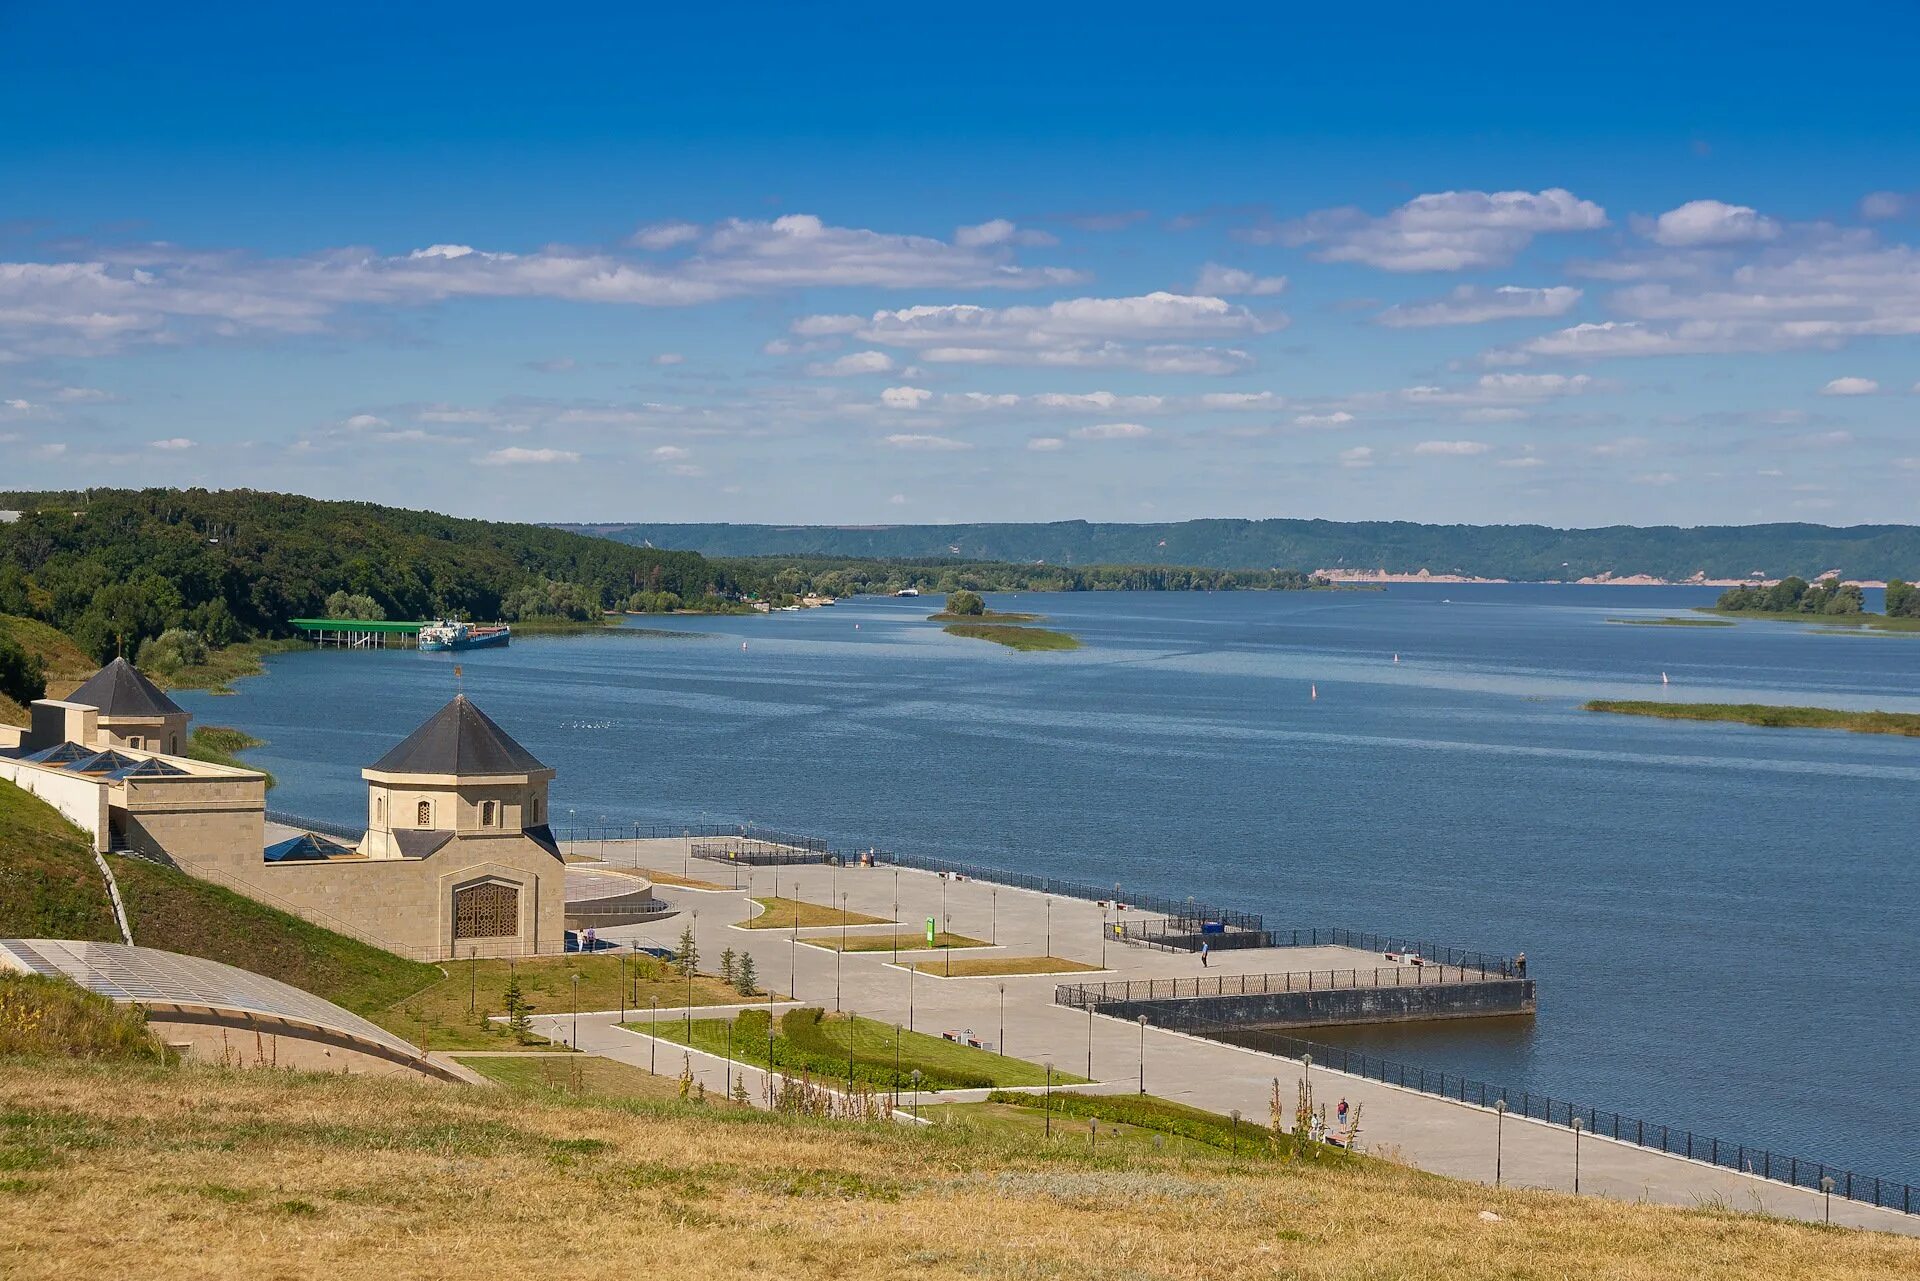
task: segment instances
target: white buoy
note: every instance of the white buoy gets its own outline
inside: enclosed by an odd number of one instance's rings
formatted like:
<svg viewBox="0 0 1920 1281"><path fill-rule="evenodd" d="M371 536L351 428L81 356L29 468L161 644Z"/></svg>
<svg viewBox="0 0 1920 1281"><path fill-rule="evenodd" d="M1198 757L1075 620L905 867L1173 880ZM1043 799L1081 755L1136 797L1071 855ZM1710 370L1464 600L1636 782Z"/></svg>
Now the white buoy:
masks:
<svg viewBox="0 0 1920 1281"><path fill-rule="evenodd" d="M1317 684L1310 684L1310 700L1317 700Z"/></svg>
<svg viewBox="0 0 1920 1281"><path fill-rule="evenodd" d="M742 650L744 651L748 649L748 642L743 641L741 647Z"/></svg>
<svg viewBox="0 0 1920 1281"><path fill-rule="evenodd" d="M1663 686L1670 684L1668 674L1664 671L1661 672L1661 678Z"/></svg>
<svg viewBox="0 0 1920 1281"><path fill-rule="evenodd" d="M1399 664L1400 660L1400 656L1395 652L1392 659L1394 664Z"/></svg>

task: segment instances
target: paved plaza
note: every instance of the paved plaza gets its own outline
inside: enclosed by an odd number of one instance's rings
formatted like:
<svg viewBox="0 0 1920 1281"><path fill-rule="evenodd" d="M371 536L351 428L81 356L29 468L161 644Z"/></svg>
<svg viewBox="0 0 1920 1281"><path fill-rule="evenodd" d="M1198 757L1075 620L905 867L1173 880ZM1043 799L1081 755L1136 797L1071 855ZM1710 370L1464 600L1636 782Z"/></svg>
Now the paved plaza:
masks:
<svg viewBox="0 0 1920 1281"><path fill-rule="evenodd" d="M1112 911L1092 902L895 867L735 867L689 857L685 840L579 841L579 854L720 884L718 891L657 885L656 895L681 911L663 921L600 931L604 939L673 948L686 924L693 923L705 970L726 949L752 954L761 982L804 1004L851 1012L932 1034L965 1033L1008 1054L1095 1079L1098 1092L1146 1090L1152 1094L1264 1125L1275 1077L1290 1110L1302 1062L1056 1005L1052 993L1062 983L1388 966L1379 954L1338 947L1219 950L1203 972L1198 956L1101 941ZM1436 1173L1492 1183L1498 1126L1502 1181L1513 1186L1573 1191L1576 1135L1569 1128L1513 1116L1356 1076L1312 1065L1318 1099L1365 1105L1361 1146ZM1579 1192L1674 1205L1720 1204L1732 1209L1818 1220L1827 1212L1821 1194L1606 1138L1579 1136ZM939 978L940 953L900 953L934 968L916 975L885 952L843 952L804 945L808 937L840 938L842 928L741 929L759 910L750 898L777 894L900 922L903 933L920 934L930 916L946 931L994 943L953 952L955 959L1051 955L1099 967L1067 975ZM646 1067L654 1054L661 1073L679 1073L684 1049L618 1027L616 1011L579 1015L578 1048ZM1834 1197L1833 1222L1920 1236L1920 1218ZM721 1090L728 1072L744 1072L756 1098L761 1074L695 1052L694 1075L711 1090ZM536 1017L541 1032L565 1040L573 1035L569 1016ZM848 927L847 935L890 932L884 926ZM949 1101L978 1096L963 1092L940 1096Z"/></svg>

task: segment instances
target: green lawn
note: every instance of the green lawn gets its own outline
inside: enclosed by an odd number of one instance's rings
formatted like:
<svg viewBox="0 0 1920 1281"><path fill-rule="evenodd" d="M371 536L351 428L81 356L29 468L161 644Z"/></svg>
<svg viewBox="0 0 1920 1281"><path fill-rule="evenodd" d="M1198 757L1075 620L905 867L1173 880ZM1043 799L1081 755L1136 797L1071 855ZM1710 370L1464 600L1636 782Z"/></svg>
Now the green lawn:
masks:
<svg viewBox="0 0 1920 1281"><path fill-rule="evenodd" d="M1044 628L963 622L945 625L944 632L957 636L987 640L1020 651L1065 651L1080 648L1080 641L1070 634Z"/></svg>
<svg viewBox="0 0 1920 1281"><path fill-rule="evenodd" d="M516 977L533 1014L547 1015L579 1010L647 1009L655 999L663 1006L679 1007L689 1002L689 984L668 962L652 957L604 952L507 960L447 961L435 970L435 983L368 1015L387 1028L419 1044L424 1035L429 1049L507 1049L516 1044L511 1032L493 1017L504 1013L507 984ZM691 1003L697 1005L729 1004L742 999L719 979L700 974L691 985Z"/></svg>
<svg viewBox="0 0 1920 1281"><path fill-rule="evenodd" d="M922 951L947 948L962 949L991 946L987 942L966 936L939 931L934 936L935 941L929 945L924 932L912 934L900 933L893 935L846 935L844 948L840 936L817 936L800 941L807 944L829 950L851 953L867 953L890 952L897 948L901 951Z"/></svg>
<svg viewBox="0 0 1920 1281"><path fill-rule="evenodd" d="M1044 1067L918 1032L899 1031L890 1023L809 1008L786 1011L773 1023L765 1010L743 1010L736 1020L698 1019L692 1021L692 1047L764 1068L768 1062L768 1029L774 1027L772 1061L775 1068L792 1074L809 1073L825 1083L846 1082L850 1069L855 1081L880 1089L911 1088L911 1072L920 1070L922 1088L930 1090L1044 1084L1046 1077ZM662 1020L656 1027L643 1020L626 1025L635 1031L650 1032L674 1044L688 1044L685 1020ZM1074 1083L1083 1079L1055 1071L1055 1083Z"/></svg>
<svg viewBox="0 0 1920 1281"><path fill-rule="evenodd" d="M842 908L783 897L755 897L752 901L762 906L764 911L751 919L738 923L743 929L786 929L825 926L887 924L887 919L849 911L843 912Z"/></svg>
<svg viewBox="0 0 1920 1281"><path fill-rule="evenodd" d="M1683 720L1730 722L1773 728L1813 728L1920 737L1920 714L1852 711L1807 707L1748 704L1674 703L1644 700L1594 700L1584 704L1585 710Z"/></svg>

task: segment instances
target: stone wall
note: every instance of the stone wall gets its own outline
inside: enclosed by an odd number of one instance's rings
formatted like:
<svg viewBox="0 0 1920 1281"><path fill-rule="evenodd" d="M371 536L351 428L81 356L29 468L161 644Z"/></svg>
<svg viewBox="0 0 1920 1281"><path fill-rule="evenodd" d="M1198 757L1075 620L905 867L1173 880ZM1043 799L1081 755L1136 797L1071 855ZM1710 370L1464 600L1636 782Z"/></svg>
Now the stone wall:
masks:
<svg viewBox="0 0 1920 1281"><path fill-rule="evenodd" d="M1531 1014L1536 1010L1533 979L1489 979L1405 987L1349 988L1255 994L1108 1002L1097 1007L1101 1014L1130 1020L1144 1014L1154 1026L1175 1029L1222 1025L1249 1028L1289 1028Z"/></svg>

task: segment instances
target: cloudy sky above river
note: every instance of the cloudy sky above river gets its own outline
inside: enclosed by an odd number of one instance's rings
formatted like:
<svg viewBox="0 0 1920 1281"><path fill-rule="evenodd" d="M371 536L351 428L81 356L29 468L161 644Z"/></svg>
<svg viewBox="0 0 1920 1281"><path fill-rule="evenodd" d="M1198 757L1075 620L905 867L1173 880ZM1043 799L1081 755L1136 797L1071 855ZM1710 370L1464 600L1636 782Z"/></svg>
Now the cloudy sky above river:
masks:
<svg viewBox="0 0 1920 1281"><path fill-rule="evenodd" d="M1888 3L1784 33L1747 7L1617 8L1601 14L1372 6L1366 20L1253 6L1194 13L1176 29L1159 9L756 7L545 16L485 6L346 6L321 11L0 5L0 39L21 52L0 92L0 449L6 486L245 485L527 519L865 522L1272 515L1567 524L1911 520L1920 467L1920 125L1909 74L1920 11Z"/></svg>

